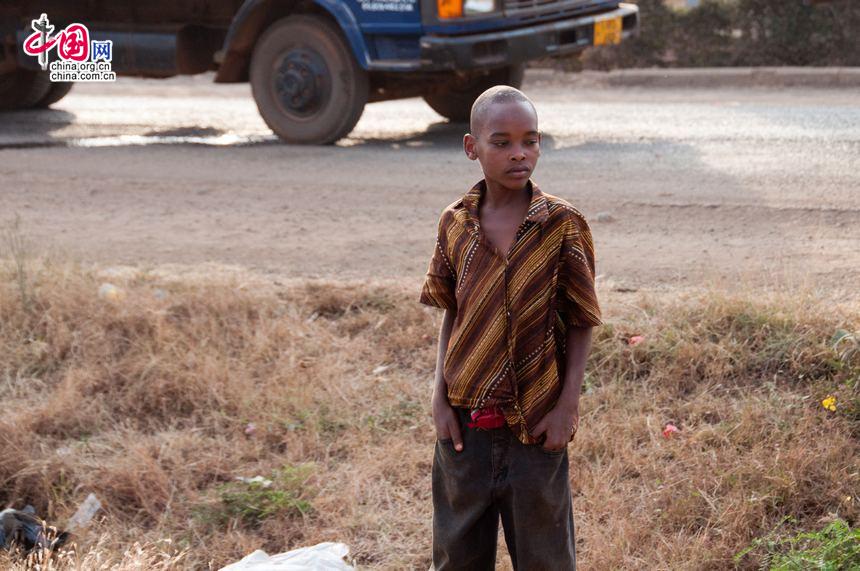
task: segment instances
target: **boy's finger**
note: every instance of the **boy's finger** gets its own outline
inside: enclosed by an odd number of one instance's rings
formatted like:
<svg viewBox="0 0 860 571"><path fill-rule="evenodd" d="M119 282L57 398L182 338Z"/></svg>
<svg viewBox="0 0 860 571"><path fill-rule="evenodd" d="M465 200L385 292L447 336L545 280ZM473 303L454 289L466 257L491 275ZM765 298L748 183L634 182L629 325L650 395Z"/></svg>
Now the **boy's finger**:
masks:
<svg viewBox="0 0 860 571"><path fill-rule="evenodd" d="M449 424L449 429L454 446L455 450L462 451L463 447L462 436L461 438L460 428L456 420L451 424Z"/></svg>
<svg viewBox="0 0 860 571"><path fill-rule="evenodd" d="M546 450L551 450L549 451L557 450L561 445L557 442L555 438L551 438L549 432L547 432L546 436L541 445Z"/></svg>

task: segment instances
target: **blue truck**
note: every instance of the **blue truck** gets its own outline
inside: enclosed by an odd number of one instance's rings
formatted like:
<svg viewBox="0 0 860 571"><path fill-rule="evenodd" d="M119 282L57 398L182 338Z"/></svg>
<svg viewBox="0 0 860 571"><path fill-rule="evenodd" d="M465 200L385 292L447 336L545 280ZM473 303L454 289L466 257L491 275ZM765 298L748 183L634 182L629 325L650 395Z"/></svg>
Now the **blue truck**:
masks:
<svg viewBox="0 0 860 571"><path fill-rule="evenodd" d="M495 84L520 86L527 61L572 54L594 45L618 43L639 30L638 6L611 0L187 0L135 2L45 0L40 2L0 2L0 110L47 107L62 98L72 88L72 82L51 82L39 60L21 49L42 14L55 30L77 23L85 24L93 41L112 41L112 69L119 76L165 77L214 71L215 83L249 82L260 113L273 132L286 142L301 144L329 144L347 135L358 121L367 103L409 97L421 97L438 113L453 121L467 121L471 104L480 92Z"/></svg>

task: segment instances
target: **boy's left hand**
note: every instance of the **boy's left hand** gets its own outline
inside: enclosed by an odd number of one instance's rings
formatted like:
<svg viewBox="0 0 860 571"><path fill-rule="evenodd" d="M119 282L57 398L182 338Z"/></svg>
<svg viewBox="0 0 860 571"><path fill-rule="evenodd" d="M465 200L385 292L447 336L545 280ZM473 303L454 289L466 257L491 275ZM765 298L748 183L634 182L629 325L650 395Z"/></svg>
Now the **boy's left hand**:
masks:
<svg viewBox="0 0 860 571"><path fill-rule="evenodd" d="M533 437L538 438L545 433L546 436L542 446L547 450L557 450L566 447L572 436L575 432L579 423L579 415L578 406L572 407L568 407L556 406L539 421L532 432Z"/></svg>

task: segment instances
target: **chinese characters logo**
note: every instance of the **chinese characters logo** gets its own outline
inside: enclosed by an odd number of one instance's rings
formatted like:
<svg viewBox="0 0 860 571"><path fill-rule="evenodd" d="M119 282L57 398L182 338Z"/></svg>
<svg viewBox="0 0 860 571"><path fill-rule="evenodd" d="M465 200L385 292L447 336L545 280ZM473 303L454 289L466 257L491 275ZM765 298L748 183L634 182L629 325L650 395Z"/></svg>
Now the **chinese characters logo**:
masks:
<svg viewBox="0 0 860 571"><path fill-rule="evenodd" d="M91 40L88 28L83 23L73 23L54 35L55 26L50 24L46 14L42 13L39 19L32 20L31 27L34 31L25 40L23 46L24 52L28 55L37 57L41 68L46 71L49 67L49 53L55 49L59 60L50 63L50 81L115 81L115 73L111 70L112 52L112 40L103 41Z"/></svg>

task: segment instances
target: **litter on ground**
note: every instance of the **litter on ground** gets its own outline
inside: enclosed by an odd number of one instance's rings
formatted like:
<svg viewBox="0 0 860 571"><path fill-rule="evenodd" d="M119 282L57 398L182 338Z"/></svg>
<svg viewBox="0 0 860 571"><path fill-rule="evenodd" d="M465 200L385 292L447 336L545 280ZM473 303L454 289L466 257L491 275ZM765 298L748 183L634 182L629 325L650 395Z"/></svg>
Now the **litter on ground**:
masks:
<svg viewBox="0 0 860 571"><path fill-rule="evenodd" d="M344 561L344 557L348 554L349 550L348 546L342 543L324 542L312 546L300 548L276 555L270 557L264 550L257 550L249 554L239 561L228 565L220 569L220 571L353 571L353 567Z"/></svg>

